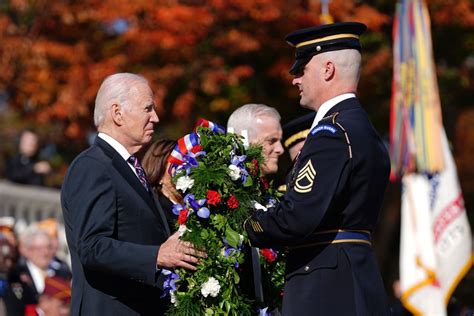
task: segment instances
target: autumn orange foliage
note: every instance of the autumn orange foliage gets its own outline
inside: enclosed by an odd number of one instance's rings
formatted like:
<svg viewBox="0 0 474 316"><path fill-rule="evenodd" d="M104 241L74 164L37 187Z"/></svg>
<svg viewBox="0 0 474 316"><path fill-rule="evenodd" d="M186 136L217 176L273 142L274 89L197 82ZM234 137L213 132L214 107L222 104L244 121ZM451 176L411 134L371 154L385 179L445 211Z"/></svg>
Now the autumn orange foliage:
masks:
<svg viewBox="0 0 474 316"><path fill-rule="evenodd" d="M295 29L319 24L320 4L317 0L104 0L63 1L54 0L12 0L0 6L0 91L7 92L9 107L24 124L57 125L64 133L52 135L54 141L65 142L74 141L85 146L87 133L94 129L91 119L95 95L99 85L106 76L116 72L128 71L142 74L149 80L155 92L155 99L161 120L160 128L173 136L188 131L197 116L203 116L223 122L230 111L246 102L264 102L296 117L297 92L291 85L291 78L287 71L293 60L293 50L284 43L284 36ZM372 83L374 76L388 76L386 70L391 68L391 15L385 8L395 9L391 1L382 1L378 8L363 1L331 0L329 8L335 21L357 20L368 24L369 31L363 40L364 52L364 77ZM449 17L455 15L460 18L455 23L472 26L474 14L468 0L457 1L452 5L450 1L434 0L429 2L436 23L450 24ZM382 88L388 101L390 89L388 85ZM372 91L365 90L360 93L370 99ZM296 104L293 108L286 108L289 103Z"/></svg>
<svg viewBox="0 0 474 316"><path fill-rule="evenodd" d="M308 6L302 1L263 0L159 1L140 0L130 1L120 0L63 2L41 0L37 1L15 0L5 7L0 17L0 39L2 43L0 50L0 89L8 91L11 106L33 121L42 124L54 123L63 125L65 138L84 139L86 131L91 129L91 117L95 94L100 83L107 75L121 71L138 72L148 78L157 94L156 101L162 115L169 121L200 115L212 115L212 112L228 111L240 105L242 101L258 98L266 99L265 95L273 92L254 91L267 84L254 81L276 80L282 88L275 97L287 97L290 89L286 72L291 62L291 51L283 41L284 35L296 28L318 24L317 5ZM332 8L339 20L366 20L376 30L388 22L388 17L365 5L345 5L346 1L334 1Z"/></svg>

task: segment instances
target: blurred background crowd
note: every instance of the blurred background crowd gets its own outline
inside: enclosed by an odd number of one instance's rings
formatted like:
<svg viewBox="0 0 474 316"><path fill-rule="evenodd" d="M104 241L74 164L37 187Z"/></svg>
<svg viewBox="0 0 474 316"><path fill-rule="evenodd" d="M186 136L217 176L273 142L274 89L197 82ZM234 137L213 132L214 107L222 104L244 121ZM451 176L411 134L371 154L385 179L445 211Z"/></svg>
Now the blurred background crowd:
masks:
<svg viewBox="0 0 474 316"><path fill-rule="evenodd" d="M224 125L230 113L243 104L251 102L264 103L276 108L282 116L282 124L307 113L298 106L298 90L291 86L288 71L293 59L292 49L283 42L284 36L292 30L319 24L323 19L322 4L326 3L334 21L356 20L368 24L369 31L361 40L364 53L359 97L379 133L388 141L393 56L392 51L392 26L395 9L395 1L297 0L199 0L133 1L117 0L91 1L7 0L0 3L0 166L0 296L9 315L20 315L29 310L32 316L42 301L43 308L56 304L58 311L68 305L68 281L71 276L59 201L59 189L68 166L76 154L91 144L95 136L92 114L95 95L102 79L113 73L126 71L144 74L154 90L160 121L155 130L156 138L176 139L190 131L198 118L204 117ZM431 15L434 59L438 79L444 125L453 153L470 223L474 228L474 100L474 3L469 0L431 0L426 2ZM385 283L393 302L397 304L398 289L400 218L400 182L394 181L388 188L374 244ZM474 273L471 269L452 295L450 315L464 315L474 304ZM281 183L290 162L286 154L273 181L275 185ZM407 312L400 307L400 316Z"/></svg>

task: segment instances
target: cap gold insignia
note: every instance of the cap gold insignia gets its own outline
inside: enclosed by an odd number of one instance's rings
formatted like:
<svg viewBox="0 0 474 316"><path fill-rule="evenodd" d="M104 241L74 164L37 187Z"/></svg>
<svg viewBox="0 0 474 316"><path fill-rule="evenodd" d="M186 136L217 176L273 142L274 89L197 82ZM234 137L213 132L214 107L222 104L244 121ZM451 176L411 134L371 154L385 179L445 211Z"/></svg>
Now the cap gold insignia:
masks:
<svg viewBox="0 0 474 316"><path fill-rule="evenodd" d="M315 175L316 177L316 172L312 164L311 160L308 160L308 161L304 167L299 171L295 184L295 191L301 193L306 193L311 191L314 181Z"/></svg>

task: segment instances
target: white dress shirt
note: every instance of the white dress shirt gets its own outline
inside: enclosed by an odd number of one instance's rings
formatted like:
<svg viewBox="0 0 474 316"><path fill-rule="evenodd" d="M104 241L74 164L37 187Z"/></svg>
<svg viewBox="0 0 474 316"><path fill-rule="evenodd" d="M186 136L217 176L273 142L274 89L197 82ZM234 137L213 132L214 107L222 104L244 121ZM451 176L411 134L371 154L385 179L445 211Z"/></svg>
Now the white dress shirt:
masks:
<svg viewBox="0 0 474 316"><path fill-rule="evenodd" d="M37 291L40 295L44 290L45 284L45 279L47 275L47 271L44 271L30 261L28 260L27 259L26 264L27 266Z"/></svg>
<svg viewBox="0 0 474 316"><path fill-rule="evenodd" d="M337 96L323 103L318 110L310 130L312 130L319 122L319 121L325 117L329 110L337 104L347 99L356 97L357 96L353 93L346 93Z"/></svg>
<svg viewBox="0 0 474 316"><path fill-rule="evenodd" d="M138 178L138 176L134 166L129 163L128 160L129 159L131 155L123 145L116 140L110 136L104 133L100 132L99 134L98 132L98 138L99 137L106 142L116 150L120 155L128 164L131 169Z"/></svg>

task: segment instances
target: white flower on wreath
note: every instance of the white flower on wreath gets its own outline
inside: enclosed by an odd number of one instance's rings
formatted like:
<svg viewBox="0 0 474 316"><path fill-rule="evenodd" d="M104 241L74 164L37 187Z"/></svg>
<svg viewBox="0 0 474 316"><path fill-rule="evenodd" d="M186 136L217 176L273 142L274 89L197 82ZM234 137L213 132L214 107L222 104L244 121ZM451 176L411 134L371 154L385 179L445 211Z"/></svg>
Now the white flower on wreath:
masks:
<svg viewBox="0 0 474 316"><path fill-rule="evenodd" d="M179 234L180 238L186 231L192 231L185 226L187 225L180 225L178 229Z"/></svg>
<svg viewBox="0 0 474 316"><path fill-rule="evenodd" d="M170 292L170 299L171 303L175 306L177 306L177 301L176 296L174 292Z"/></svg>
<svg viewBox="0 0 474 316"><path fill-rule="evenodd" d="M259 203L255 201L253 201L253 208L256 210L263 210L265 212L267 211L267 207L266 207Z"/></svg>
<svg viewBox="0 0 474 316"><path fill-rule="evenodd" d="M182 176L177 179L176 188L177 190L181 190L183 193L188 189L192 188L192 187L194 183L194 179L192 179L188 176Z"/></svg>
<svg viewBox="0 0 474 316"><path fill-rule="evenodd" d="M244 240L244 236L241 234L239 234L239 244L238 245L239 247L242 246Z"/></svg>
<svg viewBox="0 0 474 316"><path fill-rule="evenodd" d="M239 167L231 164L231 165L228 166L228 170L227 172L231 179L235 181L240 179L241 177L241 171Z"/></svg>
<svg viewBox="0 0 474 316"><path fill-rule="evenodd" d="M210 295L212 297L217 297L217 296L220 291L220 287L221 287L219 283L214 277L210 277L204 284L202 284L201 290L201 294L205 297L209 296Z"/></svg>

